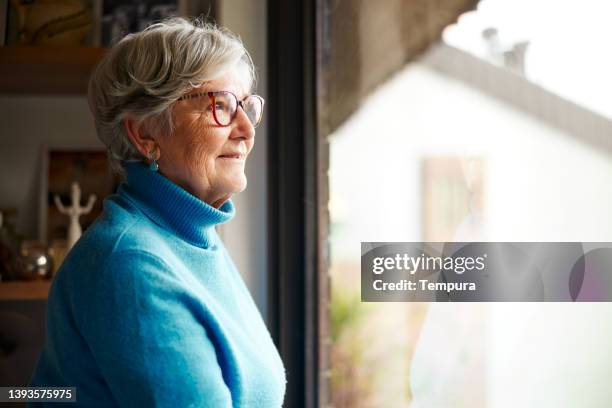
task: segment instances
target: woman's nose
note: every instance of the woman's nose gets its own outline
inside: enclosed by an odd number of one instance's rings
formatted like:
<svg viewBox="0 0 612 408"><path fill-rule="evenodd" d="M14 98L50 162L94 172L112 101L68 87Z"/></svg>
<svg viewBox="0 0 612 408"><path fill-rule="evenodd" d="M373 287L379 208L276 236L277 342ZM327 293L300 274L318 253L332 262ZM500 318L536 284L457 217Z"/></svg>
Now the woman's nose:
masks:
<svg viewBox="0 0 612 408"><path fill-rule="evenodd" d="M235 136L247 139L255 137L255 129L248 116L241 105L237 109L235 118L234 119L236 133Z"/></svg>

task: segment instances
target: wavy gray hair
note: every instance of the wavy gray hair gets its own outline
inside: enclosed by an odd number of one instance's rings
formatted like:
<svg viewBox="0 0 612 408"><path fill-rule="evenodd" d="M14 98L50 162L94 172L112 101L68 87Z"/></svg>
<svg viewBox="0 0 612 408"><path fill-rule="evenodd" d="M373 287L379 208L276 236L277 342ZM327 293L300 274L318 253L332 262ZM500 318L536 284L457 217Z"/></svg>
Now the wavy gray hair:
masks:
<svg viewBox="0 0 612 408"><path fill-rule="evenodd" d="M106 145L111 168L117 173L123 174L122 160L143 160L142 156L130 141L123 125L123 119L127 116L133 117L138 125L142 125L150 132L165 136L173 132L172 108L175 102L186 93L207 81L215 79L237 65L244 72L246 89L251 89L255 82L255 70L252 59L239 38L228 30L197 19L172 18L151 25L141 32L130 34L119 41L105 56L95 68L90 78L88 90L88 103L94 118L98 138Z"/></svg>

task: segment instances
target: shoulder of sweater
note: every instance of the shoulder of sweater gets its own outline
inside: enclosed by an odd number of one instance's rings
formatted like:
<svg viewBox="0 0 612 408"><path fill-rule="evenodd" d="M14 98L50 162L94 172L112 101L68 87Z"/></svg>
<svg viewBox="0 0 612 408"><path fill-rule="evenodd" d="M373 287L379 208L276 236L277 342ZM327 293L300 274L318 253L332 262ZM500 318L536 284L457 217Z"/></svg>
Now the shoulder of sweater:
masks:
<svg viewBox="0 0 612 408"><path fill-rule="evenodd" d="M141 269L135 265L150 266L146 271L169 274L173 271L162 259L168 259L168 254L172 251L167 240L163 236L158 227L142 214L112 202L105 202L105 209L103 213L87 230L68 254L55 278L61 286L65 285L83 288L99 286L106 279L114 280L118 277L114 271L108 269L111 264L115 270L119 264L124 273L136 273L132 269Z"/></svg>
<svg viewBox="0 0 612 408"><path fill-rule="evenodd" d="M120 197L113 197L105 202L104 211L102 215L87 231L82 239L83 245L98 249L104 254L110 256L115 253L129 250L147 252L154 254L164 250L168 243L164 238L167 233L140 211L137 207Z"/></svg>

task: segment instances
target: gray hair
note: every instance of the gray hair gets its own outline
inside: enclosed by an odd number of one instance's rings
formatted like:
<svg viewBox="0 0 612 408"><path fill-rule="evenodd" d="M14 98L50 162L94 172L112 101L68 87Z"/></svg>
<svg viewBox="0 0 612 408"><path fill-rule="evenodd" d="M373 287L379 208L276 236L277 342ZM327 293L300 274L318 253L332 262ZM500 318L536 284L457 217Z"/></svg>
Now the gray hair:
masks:
<svg viewBox="0 0 612 408"><path fill-rule="evenodd" d="M88 90L88 103L94 118L98 138L106 145L111 168L117 173L123 174L122 160L143 160L142 156L129 140L123 124L123 119L128 116L133 117L138 125L142 125L149 131L168 137L173 131L172 108L177 100L192 89L218 77L239 64L245 74L245 87L250 90L255 83L255 69L250 56L239 38L228 30L197 19L172 18L150 25L145 30L125 36L110 50L95 68L90 78Z"/></svg>

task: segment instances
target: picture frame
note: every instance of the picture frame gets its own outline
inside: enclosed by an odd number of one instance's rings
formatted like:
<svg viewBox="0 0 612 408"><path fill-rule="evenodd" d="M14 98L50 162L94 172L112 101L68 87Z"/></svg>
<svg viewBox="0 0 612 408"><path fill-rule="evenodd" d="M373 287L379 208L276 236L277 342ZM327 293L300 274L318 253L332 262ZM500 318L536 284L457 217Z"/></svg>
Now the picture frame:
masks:
<svg viewBox="0 0 612 408"><path fill-rule="evenodd" d="M0 18L5 13L4 42L4 46L35 46L68 47L93 46L93 42L96 23L95 18L95 12L96 2L102 0L14 0L6 1L0 0Z"/></svg>
<svg viewBox="0 0 612 408"><path fill-rule="evenodd" d="M66 239L69 218L60 213L54 201L55 195L59 196L62 203L67 206L71 204L71 182L78 182L81 189L81 205L86 205L89 195L96 194L96 200L91 211L81 216L79 221L83 231L102 213L104 199L115 192L120 182L118 176L112 174L105 150L100 148L56 147L50 147L46 146L43 150L40 192L38 234L40 241L51 245L54 241Z"/></svg>
<svg viewBox="0 0 612 408"><path fill-rule="evenodd" d="M97 0L95 7L95 12L97 24L95 29L96 45L106 47L111 46L126 35L132 32L141 31L151 23L175 16L187 16L191 13L190 0L147 0L143 1L129 0Z"/></svg>

